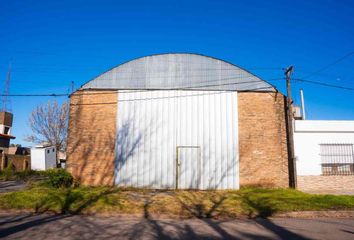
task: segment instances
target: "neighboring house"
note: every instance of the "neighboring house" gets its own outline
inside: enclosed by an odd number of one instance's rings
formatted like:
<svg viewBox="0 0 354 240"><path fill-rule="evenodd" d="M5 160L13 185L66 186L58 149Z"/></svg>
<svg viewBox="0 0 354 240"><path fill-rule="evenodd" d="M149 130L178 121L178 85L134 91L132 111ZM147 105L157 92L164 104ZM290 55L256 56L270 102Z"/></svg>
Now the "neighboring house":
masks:
<svg viewBox="0 0 354 240"><path fill-rule="evenodd" d="M10 143L10 139L15 139L15 137L11 135L11 131L13 119L13 114L8 112L1 111L0 114L0 154L4 152L5 154L6 152L7 154Z"/></svg>
<svg viewBox="0 0 354 240"><path fill-rule="evenodd" d="M57 166L56 157L56 150L54 146L44 146L40 145L31 149L31 169L34 170L45 170L58 167Z"/></svg>
<svg viewBox="0 0 354 240"><path fill-rule="evenodd" d="M24 147L14 146L16 147L9 147L8 150L7 154L5 154L6 164L7 165L11 164L13 169L16 171L21 171L30 169L30 148Z"/></svg>
<svg viewBox="0 0 354 240"><path fill-rule="evenodd" d="M325 193L349 193L354 194L354 121L333 121L311 120L296 120L294 126L294 141L297 171L298 189L303 191Z"/></svg>
<svg viewBox="0 0 354 240"><path fill-rule="evenodd" d="M10 167L12 169L16 171L21 171L29 169L30 161L29 153L29 148L17 147L10 147L10 140L16 138L11 135L13 119L13 113L1 111L0 114L0 162L1 162L0 166L0 170Z"/></svg>
<svg viewBox="0 0 354 240"><path fill-rule="evenodd" d="M161 54L139 58L120 65L104 73L83 85L80 89L71 95L68 136L67 159L67 168L77 180L84 184L91 185L105 184L130 187L144 187L166 189L237 189L242 185L262 185L285 187L289 186L285 102L285 98L275 87L244 69L219 59L195 54Z"/></svg>
<svg viewBox="0 0 354 240"><path fill-rule="evenodd" d="M15 146L13 147L10 146L8 150L8 154L13 155L30 155L30 148L26 147Z"/></svg>

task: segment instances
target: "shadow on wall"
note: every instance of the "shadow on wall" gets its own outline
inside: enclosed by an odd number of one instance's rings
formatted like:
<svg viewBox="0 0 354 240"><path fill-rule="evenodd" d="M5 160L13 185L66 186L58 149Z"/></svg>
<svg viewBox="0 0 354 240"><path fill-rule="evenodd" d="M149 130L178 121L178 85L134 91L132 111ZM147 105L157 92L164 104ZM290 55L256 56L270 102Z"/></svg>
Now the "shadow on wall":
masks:
<svg viewBox="0 0 354 240"><path fill-rule="evenodd" d="M116 93L108 94L102 94L107 100L102 100L101 95L87 96L81 92L72 96L70 107L67 155L67 168L74 178L83 184L88 185L112 185L114 176L115 139L115 135L116 107L117 109L116 101L117 97ZM109 98L115 101L109 102ZM95 102L91 101L95 98Z"/></svg>
<svg viewBox="0 0 354 240"><path fill-rule="evenodd" d="M141 141L142 137L142 133L140 131L136 137L137 138L131 138L131 135L133 135L131 121L128 121L122 125L119 129L117 133L116 151L115 170L115 180L122 184L129 183L129 179L134 178L132 171L129 176L122 176L121 171L128 160L134 156L135 152Z"/></svg>
<svg viewBox="0 0 354 240"><path fill-rule="evenodd" d="M138 148L146 147L147 141L151 141L151 136L157 133L161 125L158 123L153 124L150 122L149 126L141 130L142 128L134 129L134 120L129 119L120 126L117 132L116 152L115 169L115 183L120 186L129 187L142 187L153 188L157 186L164 186L167 188L172 186L164 185L161 181L161 177L156 172L156 165L151 163L154 159L149 159L145 156L150 156L150 154L153 149L148 149L144 148L144 150ZM141 159L136 155L142 153L143 157ZM171 156L171 164L175 163L174 162L173 156ZM160 142L165 140L163 139L159 139ZM163 170L167 172L167 169ZM142 178L147 178L143 180Z"/></svg>
<svg viewBox="0 0 354 240"><path fill-rule="evenodd" d="M145 141L151 141L152 138L157 138L162 125L159 122L155 123L150 123L146 129L134 129L134 119L129 119L122 124L118 129L116 147L115 174L115 183L119 186L174 189L176 185L176 157L173 153L166 159L161 157L161 162L157 162L157 160L149 157L154 149L150 147L164 146L163 141L170 141L176 137L172 136L171 139L163 139L170 136L164 136L158 140L157 146L150 145L148 149L145 147L149 144ZM222 188L229 181L236 181L236 177L232 176L239 174L234 163L238 159L232 158L227 164L227 153L224 153L219 161L224 161L225 165L217 164L208 170L209 174L206 174L207 165L210 166L209 161L202 161L200 172L197 176L196 170L190 173L189 179L197 182L191 182L186 184L187 188L191 189L195 186L203 187L207 189L215 189ZM181 176L185 176L183 169L179 169L179 181ZM205 151L209 153L209 147L204 146ZM170 151L163 151L175 153L175 148ZM173 143L167 145L173 148ZM156 154L162 150L159 148ZM209 159L205 155L204 160ZM203 182L203 177L207 178ZM142 154L140 157L136 154ZM215 154L212 150L211 154Z"/></svg>

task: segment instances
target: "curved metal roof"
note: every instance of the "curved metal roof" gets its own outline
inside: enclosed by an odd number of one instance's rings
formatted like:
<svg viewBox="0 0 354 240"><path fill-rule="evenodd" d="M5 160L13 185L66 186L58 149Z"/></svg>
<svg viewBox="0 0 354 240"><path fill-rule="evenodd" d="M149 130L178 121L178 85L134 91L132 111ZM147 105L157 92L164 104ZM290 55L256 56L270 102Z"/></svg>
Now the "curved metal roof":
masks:
<svg viewBox="0 0 354 240"><path fill-rule="evenodd" d="M227 62L214 58L196 54L184 53L171 53L167 54L152 55L140 58L119 65L109 70L83 85L80 89L112 89L117 90L134 89L183 89L206 90L249 91L274 91L275 87L251 73L241 68Z"/></svg>

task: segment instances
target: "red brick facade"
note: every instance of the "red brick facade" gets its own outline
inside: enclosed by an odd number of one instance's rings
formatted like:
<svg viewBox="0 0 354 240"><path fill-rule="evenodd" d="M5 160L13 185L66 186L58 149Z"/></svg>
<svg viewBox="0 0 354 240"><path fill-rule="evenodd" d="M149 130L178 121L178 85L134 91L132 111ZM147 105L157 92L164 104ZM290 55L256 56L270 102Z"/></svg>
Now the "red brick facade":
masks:
<svg viewBox="0 0 354 240"><path fill-rule="evenodd" d="M298 189L305 192L323 194L354 194L354 175L349 175L347 176L298 176L297 181L298 179Z"/></svg>
<svg viewBox="0 0 354 240"><path fill-rule="evenodd" d="M288 162L287 143L285 106L284 108L285 99L283 95L278 93L239 92L238 97L239 140L240 162L240 185L258 185L265 186L288 187Z"/></svg>
<svg viewBox="0 0 354 240"><path fill-rule="evenodd" d="M115 139L116 131L117 99L117 93L110 91L78 91L71 96L69 120L67 155L67 168L77 180L86 185L112 185L114 180Z"/></svg>

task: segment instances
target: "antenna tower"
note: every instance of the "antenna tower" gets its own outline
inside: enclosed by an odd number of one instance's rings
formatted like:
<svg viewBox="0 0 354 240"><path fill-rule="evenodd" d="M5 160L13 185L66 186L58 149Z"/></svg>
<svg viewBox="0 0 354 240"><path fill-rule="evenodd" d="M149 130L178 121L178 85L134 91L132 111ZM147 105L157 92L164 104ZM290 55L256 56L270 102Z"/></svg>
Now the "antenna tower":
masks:
<svg viewBox="0 0 354 240"><path fill-rule="evenodd" d="M10 62L9 66L5 83L4 88L2 99L2 106L1 111L7 112L11 112L11 103L10 99L8 95L9 95L10 80L11 74L11 64Z"/></svg>

